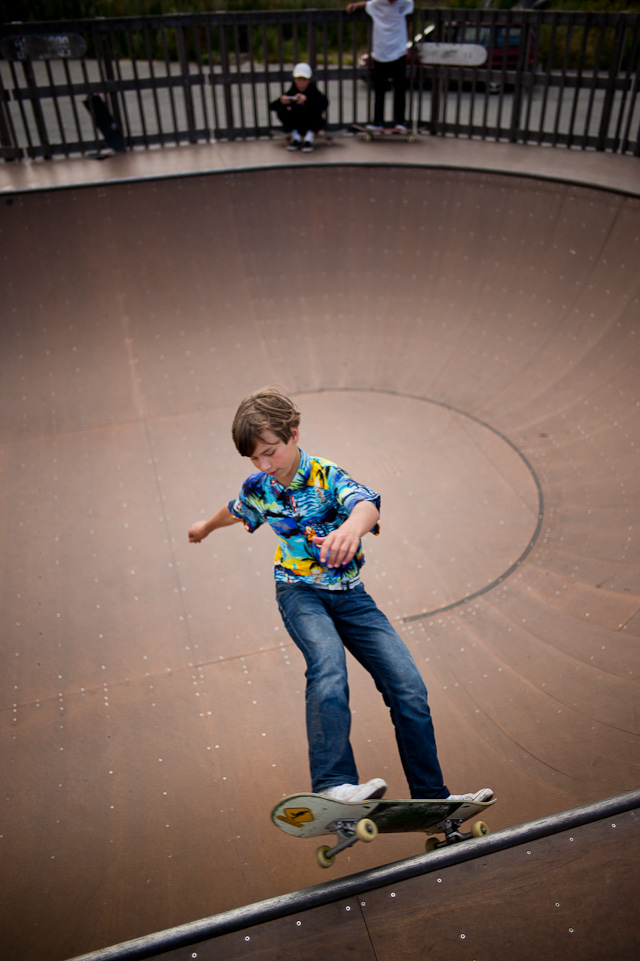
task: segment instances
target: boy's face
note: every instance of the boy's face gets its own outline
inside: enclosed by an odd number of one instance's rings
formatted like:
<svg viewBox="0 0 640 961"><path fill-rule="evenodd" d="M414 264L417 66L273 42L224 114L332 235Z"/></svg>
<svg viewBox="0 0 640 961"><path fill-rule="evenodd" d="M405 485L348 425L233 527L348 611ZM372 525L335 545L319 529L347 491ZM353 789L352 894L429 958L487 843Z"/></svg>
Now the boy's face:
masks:
<svg viewBox="0 0 640 961"><path fill-rule="evenodd" d="M305 93L309 85L309 79L301 77L294 77L294 83L296 88L299 93Z"/></svg>
<svg viewBox="0 0 640 961"><path fill-rule="evenodd" d="M300 453L298 448L299 428L292 428L290 440L285 443L274 433L268 430L264 431L257 441L250 459L252 463L257 469L270 475L280 484L285 487L290 484L297 471L300 460Z"/></svg>

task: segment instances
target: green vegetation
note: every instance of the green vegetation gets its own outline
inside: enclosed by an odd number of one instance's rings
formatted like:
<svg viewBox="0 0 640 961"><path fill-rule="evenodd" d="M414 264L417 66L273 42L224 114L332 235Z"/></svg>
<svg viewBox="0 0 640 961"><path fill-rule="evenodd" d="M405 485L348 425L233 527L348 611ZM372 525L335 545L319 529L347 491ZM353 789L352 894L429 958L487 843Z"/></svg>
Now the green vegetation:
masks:
<svg viewBox="0 0 640 961"><path fill-rule="evenodd" d="M2 0L2 18L4 22L19 21L45 21L87 19L98 17L154 16L181 13L187 14L220 11L327 9L339 9L345 5L335 0L27 0ZM640 2L630 0L557 0L544 4L544 10L618 12L627 11L640 12ZM483 0L468 0L464 2L442 2L435 5L418 1L417 6L428 9L435 7L455 9L485 7ZM515 0L494 0L490 9L511 9L515 4Z"/></svg>
<svg viewBox="0 0 640 961"><path fill-rule="evenodd" d="M334 0L314 0L310 2L303 0L28 0L2 0L2 17L4 22L19 20L26 21L44 21L90 19L97 17L120 18L133 16L137 17L226 11L230 12L241 11L317 9L337 9L341 5Z"/></svg>
<svg viewBox="0 0 640 961"><path fill-rule="evenodd" d="M303 17L298 22L230 27L187 25L180 31L167 25L135 27L130 23L111 37L112 54L142 60L179 60L180 48L190 63L217 64L224 62L226 49L231 63L290 62L300 59L313 59L317 64L336 62L339 45L338 23L334 20L317 25L310 37ZM231 12L252 11L337 10L346 5L333 0L28 0L2 0L3 21L27 20L31 22L82 20L103 17L120 19L224 11ZM573 70L608 69L616 42L615 30L573 28L569 25L552 26L544 24L537 38L537 61L540 67ZM560 10L566 13L640 11L640 2L588 0L556 0L543 6L544 11ZM417 8L425 10L487 8L482 0L430 4L417 0ZM356 30L356 51L361 54L367 47L367 29L361 17ZM350 31L342 36L343 64L351 64L353 49ZM634 62L638 53L631 48L632 38L626 37L622 68ZM514 7L514 0L494 0L490 9L505 10ZM94 37L87 30L88 56L95 56Z"/></svg>

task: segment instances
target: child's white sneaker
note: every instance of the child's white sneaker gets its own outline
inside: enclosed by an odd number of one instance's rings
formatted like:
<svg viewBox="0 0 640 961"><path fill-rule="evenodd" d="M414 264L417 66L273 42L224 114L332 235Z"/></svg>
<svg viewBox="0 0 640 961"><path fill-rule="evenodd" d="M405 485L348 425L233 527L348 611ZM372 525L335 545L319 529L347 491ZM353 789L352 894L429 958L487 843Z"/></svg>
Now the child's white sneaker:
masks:
<svg viewBox="0 0 640 961"><path fill-rule="evenodd" d="M387 784L382 778L374 778L362 785L345 784L334 786L322 792L323 796L335 800L343 802L358 802L382 797L387 789Z"/></svg>
<svg viewBox="0 0 640 961"><path fill-rule="evenodd" d="M446 800L453 802L457 802L461 803L466 802L479 803L488 801L493 798L493 791L488 788L483 788L476 792L462 795L450 795Z"/></svg>

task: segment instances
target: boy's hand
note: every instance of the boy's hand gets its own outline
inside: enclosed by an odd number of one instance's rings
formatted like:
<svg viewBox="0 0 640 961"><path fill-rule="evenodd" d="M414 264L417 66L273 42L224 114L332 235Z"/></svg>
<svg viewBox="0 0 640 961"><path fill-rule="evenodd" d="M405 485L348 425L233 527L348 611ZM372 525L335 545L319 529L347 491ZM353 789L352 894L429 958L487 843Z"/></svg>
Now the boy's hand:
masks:
<svg viewBox="0 0 640 961"><path fill-rule="evenodd" d="M360 542L360 537L356 532L343 525L324 537L313 536L312 542L321 548L320 555L320 563L330 568L335 568L346 565L351 561L358 549Z"/></svg>
<svg viewBox="0 0 640 961"><path fill-rule="evenodd" d="M189 543L200 543L210 532L207 521L201 521L193 524L190 528L188 533Z"/></svg>
<svg viewBox="0 0 640 961"><path fill-rule="evenodd" d="M375 527L380 517L377 507L370 501L365 500L356 504L347 520L340 526L324 537L316 536L311 537L311 542L321 547L320 562L330 568L334 568L346 565L352 560L358 549L362 536Z"/></svg>

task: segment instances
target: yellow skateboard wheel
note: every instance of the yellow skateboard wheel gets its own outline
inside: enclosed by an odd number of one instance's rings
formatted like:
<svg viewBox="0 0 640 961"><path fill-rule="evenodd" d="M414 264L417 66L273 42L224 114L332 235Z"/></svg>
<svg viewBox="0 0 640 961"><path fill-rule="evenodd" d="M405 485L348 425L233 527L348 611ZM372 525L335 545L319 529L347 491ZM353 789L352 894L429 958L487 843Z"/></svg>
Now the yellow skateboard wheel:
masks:
<svg viewBox="0 0 640 961"><path fill-rule="evenodd" d="M362 818L357 824L355 829L357 838L362 841L367 842L372 842L379 832L377 826L370 818Z"/></svg>
<svg viewBox="0 0 640 961"><path fill-rule="evenodd" d="M333 858L327 857L327 853L331 848L327 845L323 845L316 850L315 854L318 865L322 868L330 868L334 862Z"/></svg>
<svg viewBox="0 0 640 961"><path fill-rule="evenodd" d="M486 823L482 821L478 821L473 824L472 829L472 836L476 838L487 835L490 833L489 829Z"/></svg>

